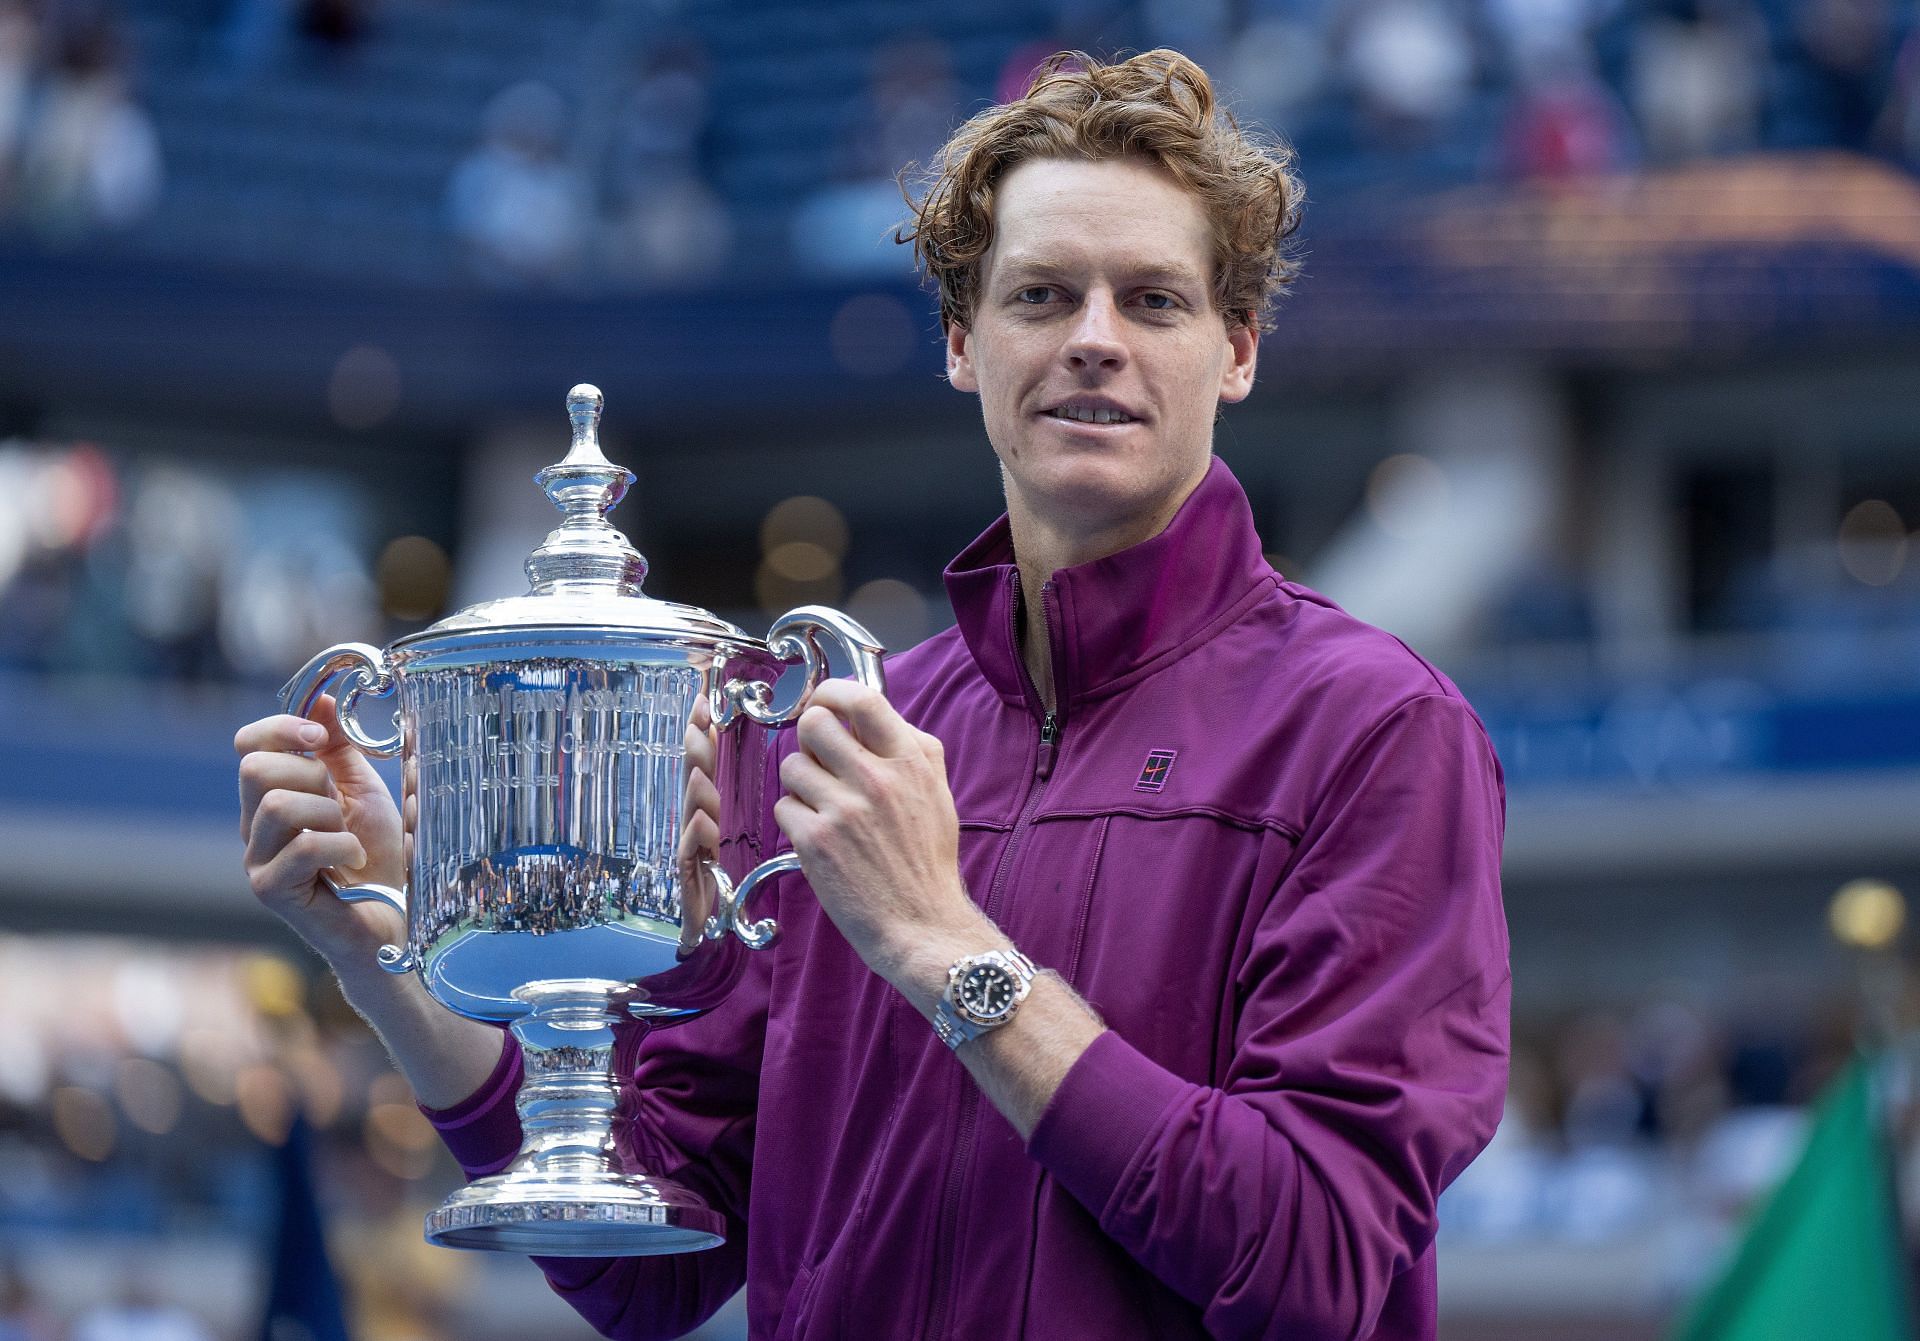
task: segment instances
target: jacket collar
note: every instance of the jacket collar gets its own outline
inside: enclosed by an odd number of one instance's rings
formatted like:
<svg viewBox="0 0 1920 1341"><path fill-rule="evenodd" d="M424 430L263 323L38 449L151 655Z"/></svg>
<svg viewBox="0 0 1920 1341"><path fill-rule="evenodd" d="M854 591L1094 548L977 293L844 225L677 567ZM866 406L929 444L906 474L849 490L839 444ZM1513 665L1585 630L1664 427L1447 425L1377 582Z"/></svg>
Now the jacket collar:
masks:
<svg viewBox="0 0 1920 1341"><path fill-rule="evenodd" d="M1056 700L1064 710L1115 691L1180 654L1235 617L1275 575L1264 559L1244 490L1218 457L1161 533L1107 557L1056 571L1051 577L1050 633L1053 647ZM956 557L943 574L962 637L983 674L1004 699L1023 705L1029 701L1028 680L1019 653L1017 628L1021 597L1008 520L1005 514Z"/></svg>

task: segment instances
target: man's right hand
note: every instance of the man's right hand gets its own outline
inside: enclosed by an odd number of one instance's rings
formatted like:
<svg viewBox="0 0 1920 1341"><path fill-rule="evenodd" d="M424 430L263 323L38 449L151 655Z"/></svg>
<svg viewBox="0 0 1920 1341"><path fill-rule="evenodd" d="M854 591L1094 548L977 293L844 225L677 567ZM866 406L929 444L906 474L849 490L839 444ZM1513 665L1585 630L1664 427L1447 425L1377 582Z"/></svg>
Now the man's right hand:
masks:
<svg viewBox="0 0 1920 1341"><path fill-rule="evenodd" d="M378 901L347 903L338 899L320 876L325 869L341 884L376 883L400 888L405 880L406 840L400 815L382 777L341 732L335 700L324 696L315 701L312 719L282 713L247 724L236 733L245 867L253 893L338 970L372 967L378 946L405 941L405 928L394 911Z"/></svg>

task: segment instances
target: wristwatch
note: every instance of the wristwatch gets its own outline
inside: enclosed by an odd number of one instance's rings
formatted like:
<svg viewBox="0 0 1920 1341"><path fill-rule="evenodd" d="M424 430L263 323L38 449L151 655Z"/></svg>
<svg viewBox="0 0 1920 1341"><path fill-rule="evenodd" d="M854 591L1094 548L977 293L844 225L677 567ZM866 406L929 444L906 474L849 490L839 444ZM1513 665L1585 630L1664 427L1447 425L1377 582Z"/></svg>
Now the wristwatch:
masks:
<svg viewBox="0 0 1920 1341"><path fill-rule="evenodd" d="M1008 1022L1028 995L1036 972L1033 963L1016 950L997 950L962 957L949 968L945 992L935 1008L933 1025L940 1039L952 1049Z"/></svg>

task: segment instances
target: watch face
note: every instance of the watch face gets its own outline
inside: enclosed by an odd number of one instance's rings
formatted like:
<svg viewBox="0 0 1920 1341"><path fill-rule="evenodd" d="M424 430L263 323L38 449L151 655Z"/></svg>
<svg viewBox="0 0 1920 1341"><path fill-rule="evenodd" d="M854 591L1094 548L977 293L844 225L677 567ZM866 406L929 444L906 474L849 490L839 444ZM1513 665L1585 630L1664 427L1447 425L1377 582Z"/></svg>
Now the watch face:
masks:
<svg viewBox="0 0 1920 1341"><path fill-rule="evenodd" d="M974 965L962 976L955 992L956 999L969 1015L986 1020L996 1019L1006 1014L1014 1005L1017 985L1012 975L997 964Z"/></svg>

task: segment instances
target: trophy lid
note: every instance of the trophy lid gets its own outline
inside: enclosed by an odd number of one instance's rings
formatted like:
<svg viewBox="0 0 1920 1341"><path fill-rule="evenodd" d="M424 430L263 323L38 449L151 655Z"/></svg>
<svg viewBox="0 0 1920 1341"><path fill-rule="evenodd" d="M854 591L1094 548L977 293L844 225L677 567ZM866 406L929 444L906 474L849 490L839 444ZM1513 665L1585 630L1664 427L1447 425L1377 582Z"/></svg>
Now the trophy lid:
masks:
<svg viewBox="0 0 1920 1341"><path fill-rule="evenodd" d="M533 477L562 514L562 521L531 554L524 565L530 584L529 593L473 605L395 643L403 646L451 634L563 629L573 634L590 627L701 642L759 643L738 627L700 608L650 598L640 590L648 565L626 536L605 518L635 479L630 471L606 461L596 435L605 398L597 387L580 383L566 397L573 438L566 458L543 468Z"/></svg>

